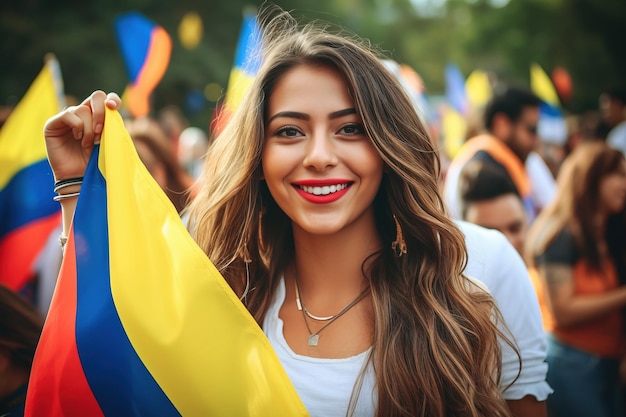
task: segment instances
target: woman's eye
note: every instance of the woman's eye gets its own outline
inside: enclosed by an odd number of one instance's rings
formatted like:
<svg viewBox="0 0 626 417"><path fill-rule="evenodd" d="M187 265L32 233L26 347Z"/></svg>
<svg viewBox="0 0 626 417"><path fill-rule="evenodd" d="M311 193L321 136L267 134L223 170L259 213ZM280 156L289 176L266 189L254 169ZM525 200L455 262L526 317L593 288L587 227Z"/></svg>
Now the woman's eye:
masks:
<svg viewBox="0 0 626 417"><path fill-rule="evenodd" d="M301 136L301 134L299 130L293 127L285 127L278 130L277 130L276 134L277 136L286 137L296 137Z"/></svg>
<svg viewBox="0 0 626 417"><path fill-rule="evenodd" d="M349 135L359 135L364 134L364 128L362 125L356 124L350 124L343 126L339 131L340 134Z"/></svg>

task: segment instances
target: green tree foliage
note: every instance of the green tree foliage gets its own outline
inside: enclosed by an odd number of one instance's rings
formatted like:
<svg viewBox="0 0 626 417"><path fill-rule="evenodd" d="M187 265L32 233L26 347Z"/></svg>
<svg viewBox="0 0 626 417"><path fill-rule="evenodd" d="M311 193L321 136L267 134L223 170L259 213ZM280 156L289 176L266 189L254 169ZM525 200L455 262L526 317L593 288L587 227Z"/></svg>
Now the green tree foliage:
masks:
<svg viewBox="0 0 626 417"><path fill-rule="evenodd" d="M529 62L537 62L549 72L557 65L569 69L574 81L574 98L565 105L573 112L596 107L599 91L608 83L623 82L626 71L626 56L623 52L623 23L626 18L626 2L619 0L504 0L494 6L494 0L319 0L312 2L301 0L285 0L276 2L305 21L319 19L335 24L368 39L389 56L416 69L424 80L429 94L441 94L444 89L443 69L447 62L455 62L467 76L475 67L492 71L501 79L528 85ZM247 6L258 6L262 2L241 0L201 2L189 0L166 2L151 0L96 0L89 2L73 0L3 0L0 4L0 55L0 104L15 104L24 93L40 69L46 52L54 52L60 61L67 93L80 99L95 89L122 92L127 82L125 70L113 28L114 18L125 11L139 11L165 28L174 40L171 63L153 98L155 111L168 104L180 106L195 124L205 127L215 103L208 103L201 111L191 112L186 104L190 93L195 92L201 97L207 83L215 83L226 88L242 19L242 11ZM193 50L184 49L177 38L178 23L188 11L196 11L203 20L204 34L199 45Z"/></svg>

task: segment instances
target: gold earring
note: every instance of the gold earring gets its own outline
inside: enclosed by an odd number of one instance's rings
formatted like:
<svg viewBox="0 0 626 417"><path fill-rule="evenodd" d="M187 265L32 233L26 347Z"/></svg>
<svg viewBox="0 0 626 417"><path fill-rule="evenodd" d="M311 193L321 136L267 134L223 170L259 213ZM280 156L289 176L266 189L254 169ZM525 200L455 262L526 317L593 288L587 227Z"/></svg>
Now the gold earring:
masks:
<svg viewBox="0 0 626 417"><path fill-rule="evenodd" d="M392 244L392 249L397 257L401 257L402 255L407 253L407 248L406 243L403 237L402 231L399 223L395 215L392 215L396 225L396 240Z"/></svg>

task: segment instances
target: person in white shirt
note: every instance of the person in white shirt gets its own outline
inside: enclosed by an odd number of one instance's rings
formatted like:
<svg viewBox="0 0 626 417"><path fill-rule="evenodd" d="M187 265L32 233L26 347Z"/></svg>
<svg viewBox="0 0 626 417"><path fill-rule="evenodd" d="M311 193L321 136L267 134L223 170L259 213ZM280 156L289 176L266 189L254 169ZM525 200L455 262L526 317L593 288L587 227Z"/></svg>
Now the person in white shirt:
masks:
<svg viewBox="0 0 626 417"><path fill-rule="evenodd" d="M468 265L466 273L484 283L494 297L505 320L504 324L515 340L523 363L520 376L504 394L524 399L517 403L520 415L535 415L533 409L540 401L545 408L547 397L552 391L546 381L548 367L545 361L547 356L547 343L542 323L542 314L534 284L521 257L528 229L522 200L511 180L489 164L474 161L467 164L461 174L459 181L462 221L458 222L464 232L468 249ZM519 367L507 346L503 344L503 382Z"/></svg>

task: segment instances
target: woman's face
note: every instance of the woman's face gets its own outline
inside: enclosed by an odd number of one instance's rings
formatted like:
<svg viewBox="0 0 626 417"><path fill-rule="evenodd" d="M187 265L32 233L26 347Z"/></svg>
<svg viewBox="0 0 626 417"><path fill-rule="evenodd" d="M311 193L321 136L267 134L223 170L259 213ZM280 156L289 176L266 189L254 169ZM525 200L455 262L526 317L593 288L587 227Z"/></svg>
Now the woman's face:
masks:
<svg viewBox="0 0 626 417"><path fill-rule="evenodd" d="M602 207L604 208L608 215L620 212L623 209L626 202L626 161L622 161L620 168L616 171L608 174L600 181L599 188L599 196Z"/></svg>
<svg viewBox="0 0 626 417"><path fill-rule="evenodd" d="M263 175L270 192L279 206L294 223L294 228L298 227L311 234L333 234L353 225L363 222L374 222L372 203L381 183L383 172L383 162L364 130L360 116L348 94L345 82L338 71L325 66L299 65L289 70L280 77L269 97L264 148L262 157Z"/></svg>

